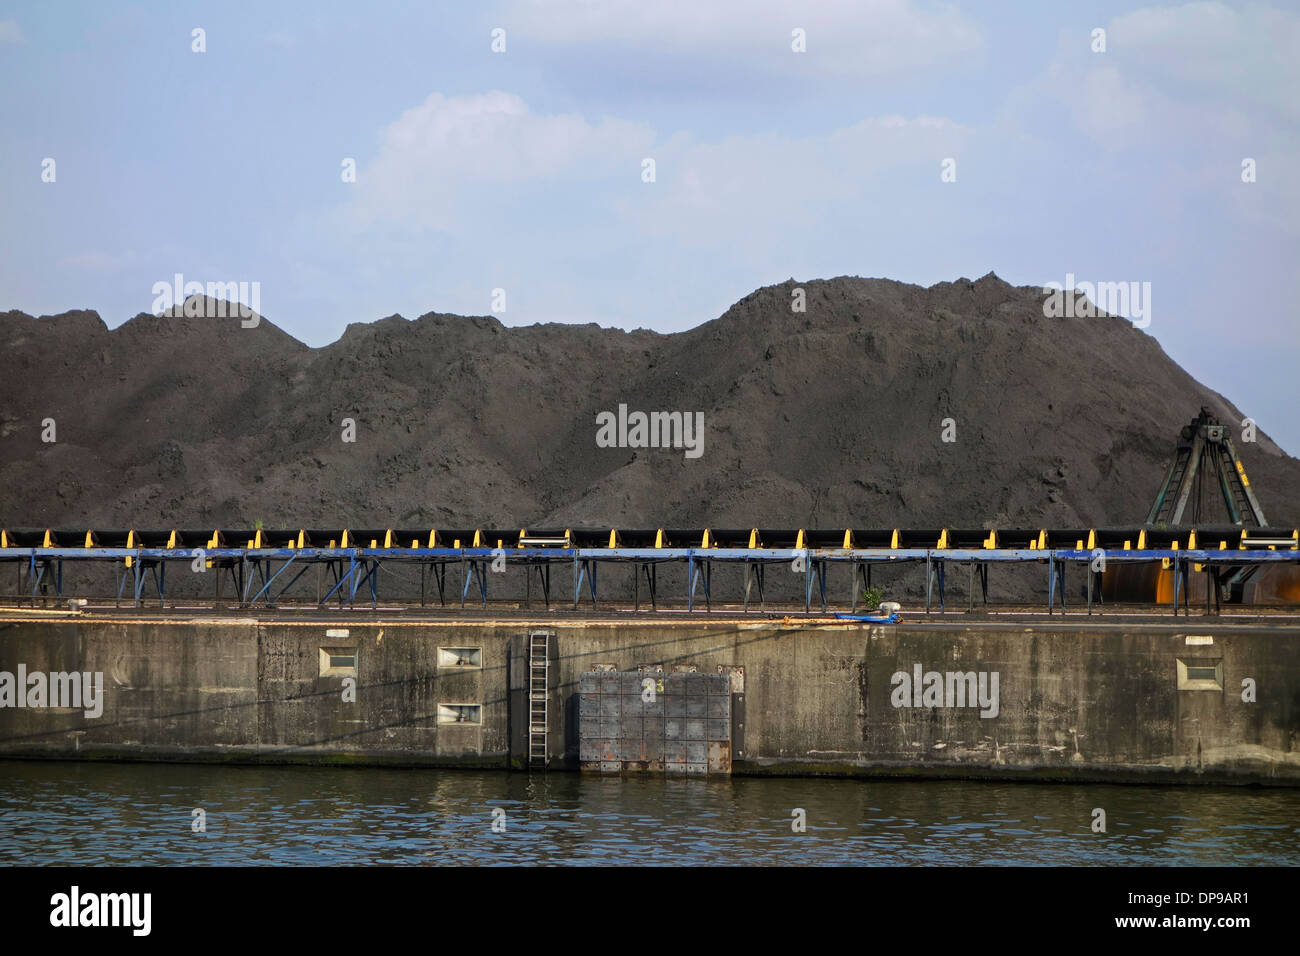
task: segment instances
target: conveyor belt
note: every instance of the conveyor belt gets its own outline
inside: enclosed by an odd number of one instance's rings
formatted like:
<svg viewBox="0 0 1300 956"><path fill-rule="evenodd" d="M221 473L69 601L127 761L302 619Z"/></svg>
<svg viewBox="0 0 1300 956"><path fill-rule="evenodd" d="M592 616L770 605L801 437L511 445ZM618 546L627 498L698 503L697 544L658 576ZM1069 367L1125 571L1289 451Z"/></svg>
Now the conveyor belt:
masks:
<svg viewBox="0 0 1300 956"><path fill-rule="evenodd" d="M447 566L460 568L462 607L472 585L486 607L490 569L523 568L531 589L534 574L550 606L550 569L557 564L573 569L573 605L578 606L584 586L596 606L598 568L609 563L634 564L638 591L644 574L651 605L657 607L657 565L671 561L687 565L687 608L693 610L698 592L710 606L712 568L715 562L744 564L746 610L754 583L762 600L765 566L783 562L804 575L804 606L810 609L816 592L825 611L828 567L851 565L855 583L851 610L856 611L858 582L869 586L873 564L923 562L927 565L927 610L936 590L942 608L946 566L955 563L977 569L986 601L988 566L1000 563L1046 563L1049 607L1065 603L1064 573L1071 564L1087 575L1090 610L1098 566L1158 561L1175 572L1175 610L1180 592L1186 606L1189 572L1203 572L1217 580L1221 569L1288 563L1300 565L1300 532L1230 525L1195 528L941 529L306 529L0 529L0 563L17 563L28 579L32 599L52 586L61 598L65 562L115 562L120 571L118 598L129 581L137 607L149 580L164 603L167 566L181 562L217 571L218 595L223 572L230 577L241 604L272 606L309 567L322 566L331 572L331 587L321 602L355 603L359 592L377 604L380 563L410 563L420 568L422 601L427 584L437 583L440 601L445 603Z"/></svg>

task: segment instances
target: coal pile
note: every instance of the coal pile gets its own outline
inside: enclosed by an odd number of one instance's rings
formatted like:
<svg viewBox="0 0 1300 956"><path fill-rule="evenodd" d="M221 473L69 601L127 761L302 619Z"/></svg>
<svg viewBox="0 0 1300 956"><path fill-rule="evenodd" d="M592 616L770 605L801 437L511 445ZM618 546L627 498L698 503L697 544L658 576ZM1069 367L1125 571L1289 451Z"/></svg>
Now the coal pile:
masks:
<svg viewBox="0 0 1300 956"><path fill-rule="evenodd" d="M492 318L433 314L351 325L337 342L313 350L262 319L253 329L232 318L139 315L111 332L94 311L35 318L19 312L0 313L0 524L9 527L393 527L921 527L1106 526L1141 522L1169 464L1178 430L1203 406L1231 425L1246 417L1229 400L1189 377L1147 334L1120 317L1046 318L1041 288L1014 288L992 274L924 288L886 280L845 278L765 286L694 330L669 335L554 324L508 329ZM597 415L630 411L702 414L704 440L697 458L680 447L598 447ZM1300 465L1260 432L1255 443L1236 442L1270 523L1292 527L1300 520ZM806 294L806 312L791 311L796 287ZM41 441L52 418L56 441Z"/></svg>

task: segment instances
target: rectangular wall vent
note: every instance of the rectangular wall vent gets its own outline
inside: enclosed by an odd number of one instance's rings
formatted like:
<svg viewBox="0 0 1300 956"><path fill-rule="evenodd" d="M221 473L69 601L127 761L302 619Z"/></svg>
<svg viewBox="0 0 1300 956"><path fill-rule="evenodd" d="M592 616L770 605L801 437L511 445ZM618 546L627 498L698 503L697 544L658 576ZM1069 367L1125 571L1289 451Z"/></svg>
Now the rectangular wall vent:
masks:
<svg viewBox="0 0 1300 956"><path fill-rule="evenodd" d="M320 676L355 676L357 667L357 646L320 646L319 651Z"/></svg>
<svg viewBox="0 0 1300 956"><path fill-rule="evenodd" d="M482 647L445 647L439 646L437 654L437 669L477 669L482 667Z"/></svg>
<svg viewBox="0 0 1300 956"><path fill-rule="evenodd" d="M1223 691L1223 660L1199 659L1177 659L1178 690L1196 690Z"/></svg>
<svg viewBox="0 0 1300 956"><path fill-rule="evenodd" d="M478 725L482 723L482 705L462 703L439 703L437 714L437 724L442 725Z"/></svg>

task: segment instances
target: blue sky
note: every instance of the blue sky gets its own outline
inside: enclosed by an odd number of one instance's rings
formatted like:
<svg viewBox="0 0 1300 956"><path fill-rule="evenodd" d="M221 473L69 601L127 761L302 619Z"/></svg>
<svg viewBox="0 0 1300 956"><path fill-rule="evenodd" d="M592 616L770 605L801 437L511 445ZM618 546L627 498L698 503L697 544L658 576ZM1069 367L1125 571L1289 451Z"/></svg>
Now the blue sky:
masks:
<svg viewBox="0 0 1300 956"><path fill-rule="evenodd" d="M91 307L112 327L154 306L153 284L173 279L259 282L261 313L312 346L334 341L348 323L431 311L488 314L494 288L506 290L504 323L577 322L675 332L707 321L756 287L793 277L882 276L924 285L994 271L1016 285L1078 280L1151 282L1150 334L1193 375L1233 400L1290 453L1300 453L1294 389L1300 362L1298 321L1300 15L1293 4L942 3L878 0L662 2L512 1L499 3L0 3L0 306L40 314ZM943 159L956 159L956 182L941 182ZM492 52L492 29L505 29L505 53ZM791 50L793 29L805 30L806 53ZM1243 159L1255 160L1256 182L1242 182ZM655 159L655 182L642 181L643 159ZM55 182L41 181L44 159L55 160ZM356 183L340 176L346 158L356 161ZM193 52L193 29L203 29L206 52ZM1105 52L1094 52L1094 28L1105 29Z"/></svg>

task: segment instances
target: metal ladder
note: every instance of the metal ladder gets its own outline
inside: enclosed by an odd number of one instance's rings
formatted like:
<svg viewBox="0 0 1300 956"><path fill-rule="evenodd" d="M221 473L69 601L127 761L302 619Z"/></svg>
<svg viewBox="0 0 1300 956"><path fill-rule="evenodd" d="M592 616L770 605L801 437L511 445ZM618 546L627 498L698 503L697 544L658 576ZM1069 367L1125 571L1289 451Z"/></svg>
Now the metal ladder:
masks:
<svg viewBox="0 0 1300 956"><path fill-rule="evenodd" d="M529 765L545 768L549 761L548 740L549 656L550 632L529 632Z"/></svg>
<svg viewBox="0 0 1300 956"><path fill-rule="evenodd" d="M1183 485L1183 481L1192 459L1193 445L1179 445L1176 455L1165 482L1157 498L1157 503L1148 515L1147 524L1158 527L1177 523L1173 515L1177 512L1178 493Z"/></svg>
<svg viewBox="0 0 1300 956"><path fill-rule="evenodd" d="M1239 468L1234 449L1226 438L1223 444L1218 445L1220 483L1225 502L1231 502L1230 517L1236 519L1236 523L1265 527L1267 523L1253 495L1243 481L1244 469Z"/></svg>

